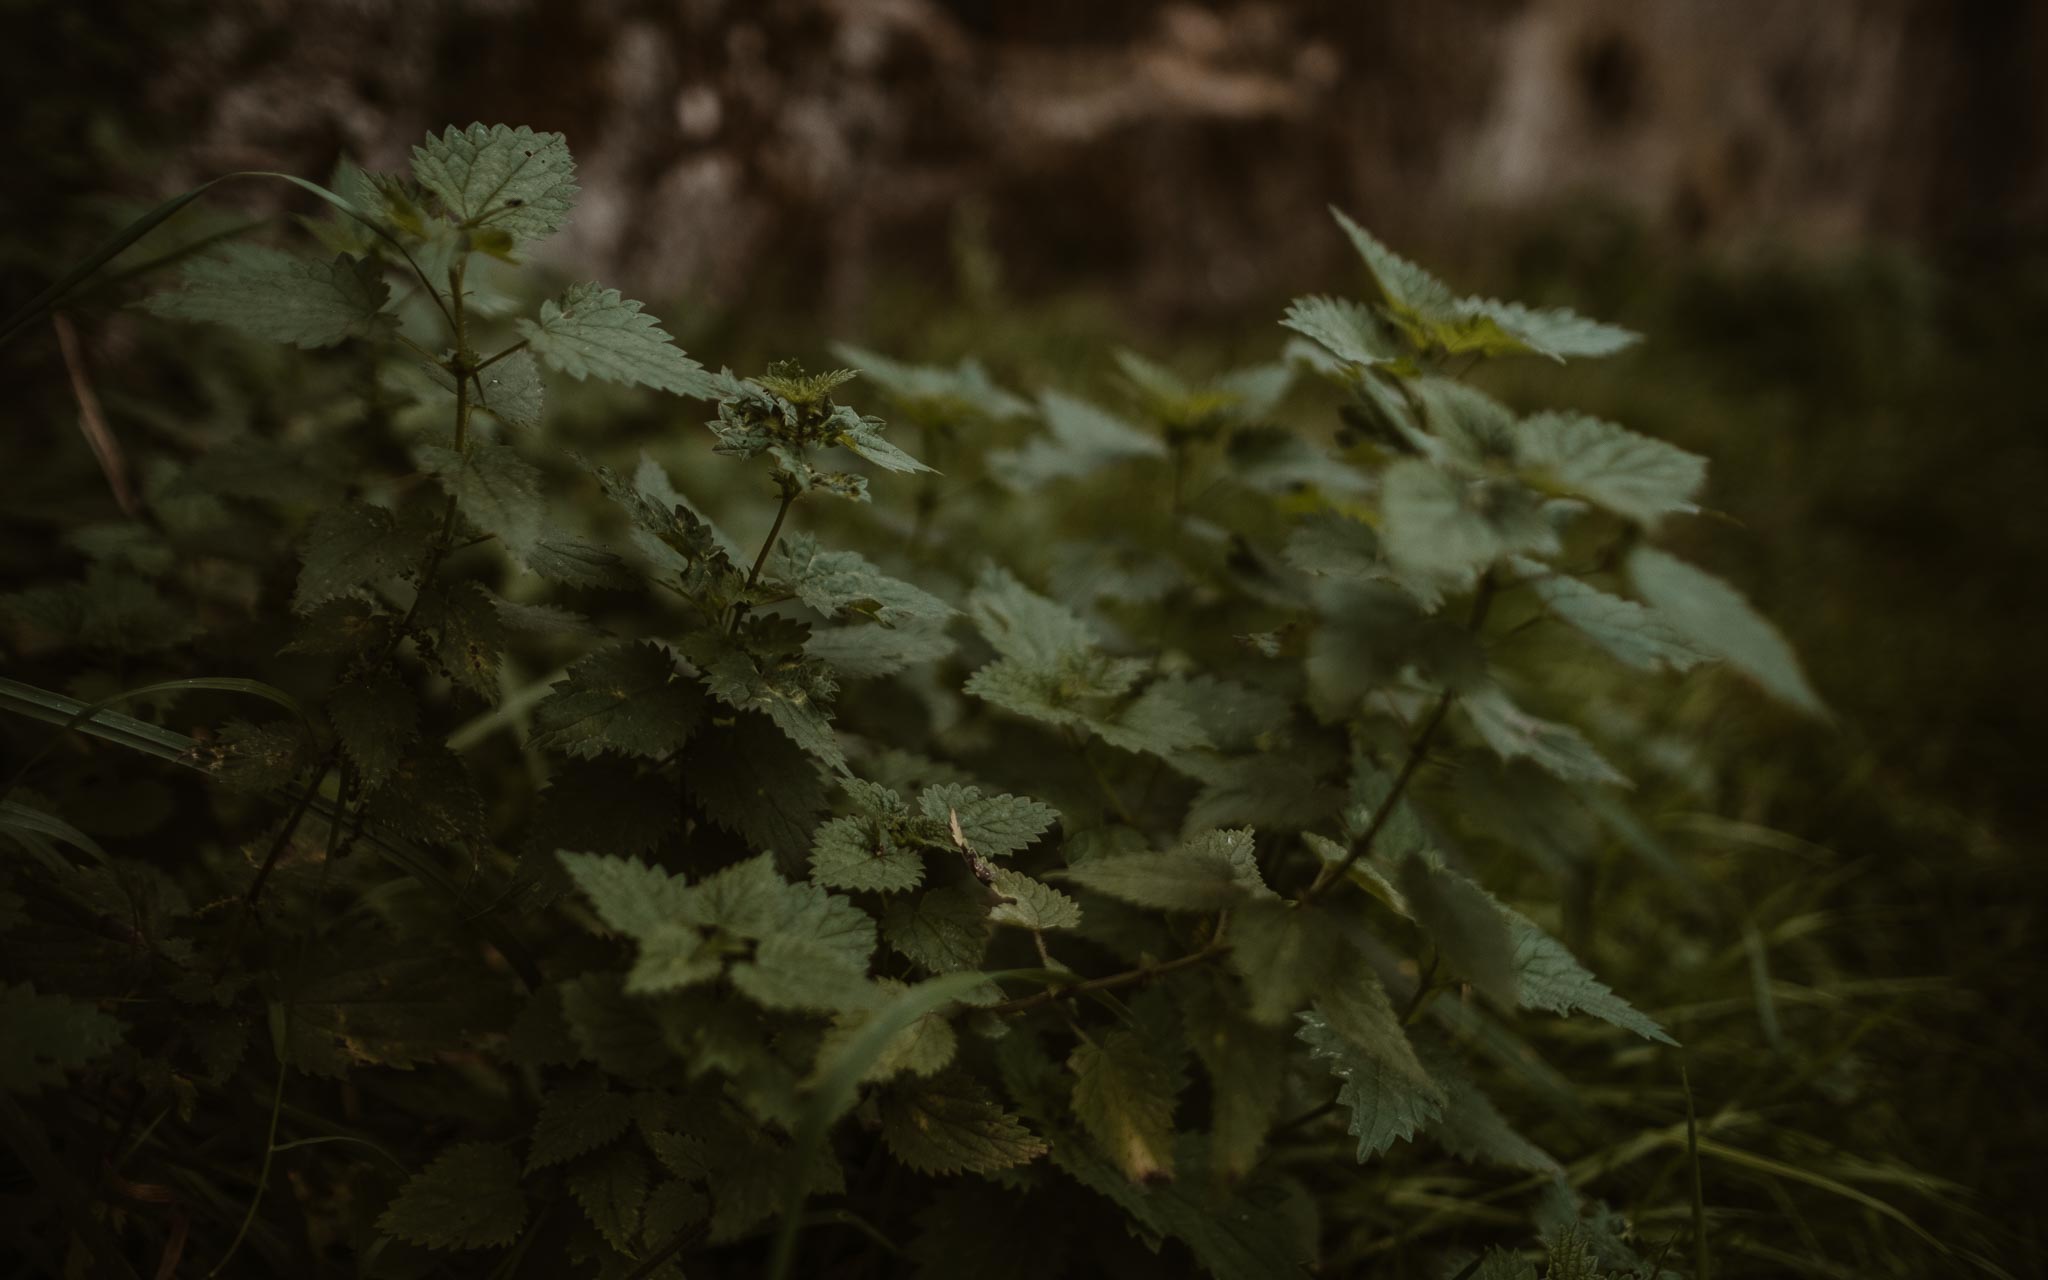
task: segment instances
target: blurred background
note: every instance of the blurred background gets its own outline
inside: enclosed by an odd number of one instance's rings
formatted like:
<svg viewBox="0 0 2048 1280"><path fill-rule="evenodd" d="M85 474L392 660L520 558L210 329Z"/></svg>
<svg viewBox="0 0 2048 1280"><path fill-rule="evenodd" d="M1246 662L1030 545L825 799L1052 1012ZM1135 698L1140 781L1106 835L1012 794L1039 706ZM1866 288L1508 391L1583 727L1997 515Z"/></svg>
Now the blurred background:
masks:
<svg viewBox="0 0 2048 1280"><path fill-rule="evenodd" d="M1792 929L1781 978L1911 983L1850 1041L1884 1087L1844 1090L1837 1140L1974 1196L2016 1258L2042 1260L2041 1227L2023 1192L2048 1135L2041 1109L2042 742L2048 649L2048 421L2037 368L2048 309L2048 5L2035 0L1486 0L1195 3L961 0L406 1L106 0L83 6L0 0L9 161L0 201L0 304L17 305L125 217L205 178L243 168L326 175L340 156L395 170L426 131L482 119L566 132L586 194L543 265L647 298L700 360L742 368L843 337L916 359L976 353L1017 383L1084 380L1118 341L1197 371L1275 354L1286 299L1310 291L1359 293L1364 277L1324 210L1333 202L1461 289L1571 306L1648 335L1631 354L1595 365L1514 369L1491 386L1518 404L1571 404L1677 441L1713 459L1712 517L1673 533L1685 552L1738 582L1793 638L1839 721L1826 731L1794 726L1758 701L1715 710L1701 724L1738 778L1732 817L1793 842L1744 865L1764 928ZM6 358L19 403L69 395L44 343ZM82 440L60 432L14 443L91 476ZM87 333L102 367L123 359L118 314ZM264 213L282 189L251 184L225 198Z"/></svg>

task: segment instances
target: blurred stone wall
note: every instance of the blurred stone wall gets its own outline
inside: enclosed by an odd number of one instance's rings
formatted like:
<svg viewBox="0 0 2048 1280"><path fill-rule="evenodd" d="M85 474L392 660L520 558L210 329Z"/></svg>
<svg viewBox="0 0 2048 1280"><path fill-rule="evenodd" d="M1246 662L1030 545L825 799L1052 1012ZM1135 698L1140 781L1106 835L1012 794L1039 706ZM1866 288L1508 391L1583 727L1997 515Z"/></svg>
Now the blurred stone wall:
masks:
<svg viewBox="0 0 2048 1280"><path fill-rule="evenodd" d="M1473 220L1591 195L1640 211L1652 226L1678 238L1769 236L1828 243L1877 235L2001 245L2042 227L2048 6L2031 0L1230 0L1209 4L1139 0L453 0L251 0L206 4L114 2L99 16L45 15L12 55L18 96L55 77L90 77L98 109L75 122L151 146L174 167L156 190L236 167L323 172L343 150L374 166L402 166L409 143L449 121L500 120L567 132L587 191L570 233L553 250L656 296L688 294L732 304L764 291L845 312L883 275L946 271L948 240L966 216L980 218L1012 279L1033 288L1085 277L1167 312L1219 308L1319 281L1337 249L1320 209L1335 201L1408 243L1454 242ZM74 45L37 61L37 39Z"/></svg>

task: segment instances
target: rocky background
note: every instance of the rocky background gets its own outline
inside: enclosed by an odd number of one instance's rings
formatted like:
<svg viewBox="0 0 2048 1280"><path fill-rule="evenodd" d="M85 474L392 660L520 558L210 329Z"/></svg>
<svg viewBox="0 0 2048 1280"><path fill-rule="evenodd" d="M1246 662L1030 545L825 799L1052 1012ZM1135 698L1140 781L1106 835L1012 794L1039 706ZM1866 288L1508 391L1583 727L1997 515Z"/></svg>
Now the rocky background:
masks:
<svg viewBox="0 0 2048 1280"><path fill-rule="evenodd" d="M393 168L427 129L482 118L566 131L589 192L556 254L654 296L793 301L845 316L890 274L942 271L955 236L984 235L1015 284L1047 290L1078 279L1113 289L1155 315L1213 314L1327 282L1339 244L1320 230L1322 205L1336 201L1417 251L1471 243L1485 220L1586 200L1636 211L1654 233L1693 243L1760 239L1827 246L1879 237L1980 254L2002 252L2048 226L2047 6L2030 0L1502 0L1231 2L928 0L446 0L120 0L83 6L0 1L10 31L4 92L33 178L0 195L10 226L65 225L67 200L122 186L144 198L238 167L324 173L340 153Z"/></svg>

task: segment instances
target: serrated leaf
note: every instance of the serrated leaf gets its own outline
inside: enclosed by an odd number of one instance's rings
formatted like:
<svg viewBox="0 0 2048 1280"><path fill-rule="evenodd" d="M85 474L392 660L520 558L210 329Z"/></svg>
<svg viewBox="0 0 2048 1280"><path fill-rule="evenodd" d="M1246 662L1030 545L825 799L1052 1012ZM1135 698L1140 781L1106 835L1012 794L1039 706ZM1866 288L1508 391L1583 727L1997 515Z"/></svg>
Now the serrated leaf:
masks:
<svg viewBox="0 0 2048 1280"><path fill-rule="evenodd" d="M522 240L539 240L562 228L579 191L574 179L574 162L562 133L536 133L528 128L476 123L459 130L452 126L412 150L412 170L421 186L437 198L456 222L501 230Z"/></svg>
<svg viewBox="0 0 2048 1280"><path fill-rule="evenodd" d="M1515 943L1500 903L1476 883L1427 854L1408 857L1398 867L1396 878L1404 905L1439 951L1450 971L1505 1008L1514 1008L1520 995Z"/></svg>
<svg viewBox="0 0 2048 1280"><path fill-rule="evenodd" d="M1323 296L1310 296L1294 299L1280 324L1314 341L1338 360L1354 366L1370 367L1394 362L1405 355L1385 324L1366 306L1352 301Z"/></svg>
<svg viewBox="0 0 2048 1280"><path fill-rule="evenodd" d="M640 579L616 553L574 535L551 532L540 537L526 555L526 567L547 580L575 587L626 588L637 585Z"/></svg>
<svg viewBox="0 0 2048 1280"><path fill-rule="evenodd" d="M1055 479L1081 477L1118 462L1135 458L1164 458L1167 454L1165 443L1093 404L1060 392L1048 390L1041 394L1038 405L1049 434L1031 439L1021 449L992 451L988 460L991 474L1002 484L1014 490L1031 490Z"/></svg>
<svg viewBox="0 0 2048 1280"><path fill-rule="evenodd" d="M558 299L543 303L539 321L520 319L517 328L533 353L548 367L581 380L591 377L628 385L641 385L686 396L715 400L720 392L716 383L699 364L685 355L653 316L643 313L641 304L592 282L570 286Z"/></svg>
<svg viewBox="0 0 2048 1280"><path fill-rule="evenodd" d="M527 1209L519 1189L520 1163L510 1149L500 1144L470 1143L451 1147L405 1184L377 1221L379 1230L403 1240L432 1249L474 1249L506 1246L515 1240L524 1224Z"/></svg>
<svg viewBox="0 0 2048 1280"><path fill-rule="evenodd" d="M17 1093L34 1093L45 1086L63 1084L67 1070L83 1068L113 1050L122 1039L123 1024L89 1004L62 995L38 993L32 983L0 986L0 1090Z"/></svg>
<svg viewBox="0 0 2048 1280"><path fill-rule="evenodd" d="M1738 590L1722 580L1652 547L1637 547L1628 558L1628 573L1635 590L1666 622L1698 648L1742 672L1778 698L1807 713L1825 718L1826 709L1812 688L1794 651L1777 629L1761 616Z"/></svg>
<svg viewBox="0 0 2048 1280"><path fill-rule="evenodd" d="M649 1172L644 1157L631 1145L619 1145L580 1159L567 1170L564 1183L593 1225L616 1250L630 1255L639 1232L641 1210L648 1190Z"/></svg>
<svg viewBox="0 0 2048 1280"><path fill-rule="evenodd" d="M529 1172L581 1156L607 1144L621 1136L633 1121L632 1095L611 1090L602 1078L587 1076L549 1090L542 1101L535 1120L526 1168Z"/></svg>
<svg viewBox="0 0 2048 1280"><path fill-rule="evenodd" d="M891 903L884 916L881 935L894 950L935 975L979 968L990 936L991 926L988 907L964 890L950 887L929 891L914 903L904 900Z"/></svg>
<svg viewBox="0 0 2048 1280"><path fill-rule="evenodd" d="M530 430L539 428L543 419L544 388L537 362L528 351L516 351L493 362L478 373L477 406L511 427Z"/></svg>
<svg viewBox="0 0 2048 1280"><path fill-rule="evenodd" d="M1540 1009L1563 1015L1579 1010L1657 1043L1676 1046L1677 1042L1656 1023L1600 982L1559 942L1523 916L1503 906L1515 943L1515 961L1518 972L1519 1001L1522 1007Z"/></svg>
<svg viewBox="0 0 2048 1280"><path fill-rule="evenodd" d="M615 645L590 654L569 667L565 676L534 709L534 744L587 759L604 752L659 759L681 747L705 715L705 700L699 688L680 674L668 651L651 641Z"/></svg>
<svg viewBox="0 0 2048 1280"><path fill-rule="evenodd" d="M1466 690L1458 700L1481 737L1503 759L1526 758L1556 776L1568 781L1627 786L1631 784L1575 728L1531 715L1515 705L1499 687L1489 684Z"/></svg>
<svg viewBox="0 0 2048 1280"><path fill-rule="evenodd" d="M425 737L415 741L398 767L371 798L368 809L369 820L408 838L465 850L484 843L484 802L463 762L442 743Z"/></svg>
<svg viewBox="0 0 2048 1280"><path fill-rule="evenodd" d="M1557 1161L1515 1130L1458 1059L1446 1049L1430 1045L1421 1052L1429 1076L1443 1089L1445 1100L1442 1116L1429 1127L1429 1134L1454 1155L1467 1162L1482 1161L1535 1173L1556 1174L1563 1172Z"/></svg>
<svg viewBox="0 0 2048 1280"><path fill-rule="evenodd" d="M1058 812L1031 798L1007 794L984 795L978 787L947 783L926 788L917 798L922 814L936 822L949 824L956 820L972 851L987 857L1001 857L1023 850L1060 820Z"/></svg>
<svg viewBox="0 0 2048 1280"><path fill-rule="evenodd" d="M142 304L152 313L165 318L220 324L248 336L310 348L331 346L353 337L374 337L396 324L394 318L381 312L390 294L377 262L342 254L328 261L252 244L238 244L191 262L182 270L179 290L155 295Z"/></svg>
<svg viewBox="0 0 2048 1280"><path fill-rule="evenodd" d="M1298 1037L1307 1044L1313 1057L1327 1061L1331 1072L1341 1083L1337 1101L1349 1111L1349 1131L1358 1139L1357 1158L1362 1164L1389 1149L1396 1140L1408 1140L1442 1115L1442 1094L1426 1077L1420 1079L1385 1056L1372 1053L1332 1027L1320 1013L1302 1013Z"/></svg>
<svg viewBox="0 0 2048 1280"><path fill-rule="evenodd" d="M780 539L769 561L770 576L785 583L805 604L829 617L846 612L868 613L881 625L892 627L918 621L942 623L955 613L951 606L915 586L887 576L864 557L853 551L825 550L814 536L799 533Z"/></svg>
<svg viewBox="0 0 2048 1280"><path fill-rule="evenodd" d="M925 875L922 849L899 841L873 819L841 817L821 824L813 840L810 862L813 880L820 885L851 890L901 892L917 887Z"/></svg>
<svg viewBox="0 0 2048 1280"><path fill-rule="evenodd" d="M1062 878L1134 905L1169 911L1207 912L1232 908L1264 889L1252 853L1252 832L1244 830L1201 835L1173 853L1141 852L1095 858L1058 874Z"/></svg>
<svg viewBox="0 0 2048 1280"><path fill-rule="evenodd" d="M884 1095L881 1110L883 1139L893 1157L917 1172L947 1176L966 1172L988 1174L1028 1163L1047 1151L1046 1143L1032 1134L1019 1119L1005 1110L988 1090L964 1074L953 1071L915 1085L893 1088Z"/></svg>
<svg viewBox="0 0 2048 1280"><path fill-rule="evenodd" d="M1694 500L1706 481L1706 460L1665 442L1583 414L1544 411L1524 419L1517 428L1515 450L1518 466L1554 491L1581 497L1650 526L1667 514L1697 511Z"/></svg>
<svg viewBox="0 0 2048 1280"><path fill-rule="evenodd" d="M691 923L697 909L685 880L633 858L565 851L556 855L571 878L589 900L600 921L615 932L637 939L666 924Z"/></svg>
<svg viewBox="0 0 2048 1280"><path fill-rule="evenodd" d="M1516 553L1549 554L1558 548L1555 530L1541 515L1527 491L1497 479L1468 479L1423 459L1409 458L1395 462L1382 474L1382 544L1392 565L1400 572L1464 581L1502 556Z"/></svg>
<svg viewBox="0 0 2048 1280"><path fill-rule="evenodd" d="M412 690L388 668L378 668L341 684L328 699L327 714L342 747L366 790L378 787L397 768L416 732L418 709Z"/></svg>
<svg viewBox="0 0 2048 1280"><path fill-rule="evenodd" d="M422 470L433 476L454 499L463 517L481 532L495 536L509 554L524 562L533 550L545 527L546 509L540 487L541 473L507 445L472 441L462 453L434 446L421 446L418 454Z"/></svg>
<svg viewBox="0 0 2048 1280"><path fill-rule="evenodd" d="M957 1036L944 1010L927 1013L896 1033L860 1076L862 1082L883 1081L904 1072L923 1077L933 1076L951 1064L958 1048ZM833 1025L821 1044L813 1076L822 1076L830 1072L841 1054L853 1052L861 1032L874 1013L870 1008L836 1014ZM886 995L895 995L906 989L904 983L886 979L878 984Z"/></svg>
<svg viewBox="0 0 2048 1280"><path fill-rule="evenodd" d="M302 613L358 587L397 574L408 568L421 549L399 525L391 511L361 503L351 503L325 511L310 527L302 551L303 564L292 607Z"/></svg>
<svg viewBox="0 0 2048 1280"><path fill-rule="evenodd" d="M1093 649L1097 643L1093 630L1070 610L1030 590L1006 569L992 565L983 570L968 598L967 613L977 629L999 655L1034 668L1056 668L1062 661Z"/></svg>
<svg viewBox="0 0 2048 1280"><path fill-rule="evenodd" d="M1038 931L1079 926L1082 916L1079 906L1063 894L1041 882L1006 868L995 869L991 886L1001 899L987 912L990 922Z"/></svg>
<svg viewBox="0 0 2048 1280"><path fill-rule="evenodd" d="M1550 612L1583 634L1587 639L1624 664L1644 671L1662 666L1683 672L1708 657L1658 612L1631 600L1605 592L1573 577L1544 571L1535 561L1517 562L1517 571L1530 575L1527 583Z"/></svg>
<svg viewBox="0 0 2048 1280"><path fill-rule="evenodd" d="M798 866L826 809L828 791L810 760L763 716L742 715L730 729L711 724L694 737L682 757L682 774L691 797L715 823L743 837L750 848L772 850Z"/></svg>
<svg viewBox="0 0 2048 1280"><path fill-rule="evenodd" d="M1101 1149L1131 1181L1141 1183L1168 1181L1174 1176L1174 1111L1182 1081L1177 1065L1136 1033L1121 1029L1102 1034L1095 1043L1081 1043L1067 1060L1076 1077L1071 1100L1075 1116Z"/></svg>
<svg viewBox="0 0 2048 1280"><path fill-rule="evenodd" d="M1310 997L1328 983L1345 950L1335 922L1322 910L1295 907L1275 899L1251 900L1232 914L1229 961L1244 980L1249 998L1247 1011L1255 1020L1278 1025L1308 1003Z"/></svg>
<svg viewBox="0 0 2048 1280"><path fill-rule="evenodd" d="M434 652L450 678L494 705L501 694L497 671L505 646L504 628L492 600L478 583L456 580L427 593L414 614L418 629L434 635Z"/></svg>

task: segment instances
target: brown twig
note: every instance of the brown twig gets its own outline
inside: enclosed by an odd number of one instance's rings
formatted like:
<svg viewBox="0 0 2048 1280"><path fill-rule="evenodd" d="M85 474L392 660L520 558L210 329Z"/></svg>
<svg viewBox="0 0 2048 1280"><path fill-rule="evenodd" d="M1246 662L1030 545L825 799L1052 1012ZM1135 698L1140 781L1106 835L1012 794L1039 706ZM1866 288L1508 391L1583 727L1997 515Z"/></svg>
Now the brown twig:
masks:
<svg viewBox="0 0 2048 1280"><path fill-rule="evenodd" d="M58 313L51 316L59 347L79 409L79 428L93 452L120 510L131 519L140 516L141 508L129 478L125 457L107 421L101 404L87 375L81 348L74 328L67 316Z"/></svg>
<svg viewBox="0 0 2048 1280"><path fill-rule="evenodd" d="M989 1012L1000 1014L1020 1012L1039 1007L1064 998L1112 990L1153 980L1164 975L1203 963L1229 949L1227 942L1218 939L1199 949L1162 964L1142 967L1120 973L1050 988L1031 995L987 1006Z"/></svg>

